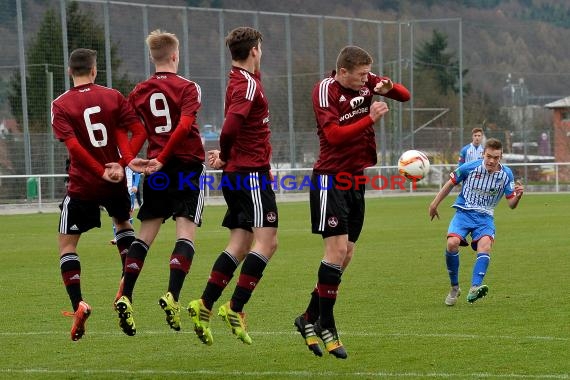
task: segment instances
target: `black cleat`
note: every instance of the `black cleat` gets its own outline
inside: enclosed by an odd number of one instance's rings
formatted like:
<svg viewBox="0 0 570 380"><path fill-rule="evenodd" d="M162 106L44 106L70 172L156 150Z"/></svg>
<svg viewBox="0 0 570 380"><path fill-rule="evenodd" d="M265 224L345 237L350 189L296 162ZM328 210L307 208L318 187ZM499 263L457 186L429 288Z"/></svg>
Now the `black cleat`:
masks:
<svg viewBox="0 0 570 380"><path fill-rule="evenodd" d="M318 339L314 329L314 325L308 322L303 315L301 315L295 319L294 324L303 337L308 348L313 354L317 356L322 357L323 353L318 343Z"/></svg>
<svg viewBox="0 0 570 380"><path fill-rule="evenodd" d="M336 357L336 358L345 359L347 358L347 353L342 343L339 338L336 328L324 328L320 326L320 321L317 321L314 327L315 332L323 341L328 352Z"/></svg>

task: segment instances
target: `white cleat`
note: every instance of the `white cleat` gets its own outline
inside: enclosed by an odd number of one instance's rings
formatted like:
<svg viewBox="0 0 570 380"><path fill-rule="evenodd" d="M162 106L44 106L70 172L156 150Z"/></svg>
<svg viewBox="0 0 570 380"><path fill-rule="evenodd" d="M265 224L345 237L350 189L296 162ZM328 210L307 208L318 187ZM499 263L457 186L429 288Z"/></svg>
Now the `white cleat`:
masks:
<svg viewBox="0 0 570 380"><path fill-rule="evenodd" d="M461 293L461 289L457 286L452 287L445 299L445 304L448 306L453 306L456 304Z"/></svg>

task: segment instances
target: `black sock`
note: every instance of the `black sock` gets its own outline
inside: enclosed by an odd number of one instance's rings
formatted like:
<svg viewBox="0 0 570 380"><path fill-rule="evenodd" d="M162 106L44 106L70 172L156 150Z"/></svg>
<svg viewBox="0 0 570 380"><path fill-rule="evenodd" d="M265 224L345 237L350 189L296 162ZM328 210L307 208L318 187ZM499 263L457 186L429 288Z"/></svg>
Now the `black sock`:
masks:
<svg viewBox="0 0 570 380"><path fill-rule="evenodd" d="M195 252L193 242L187 239L178 239L175 244L175 246L170 258L170 274L168 291L172 293L175 301L178 301L179 295L183 285L186 276L190 269Z"/></svg>
<svg viewBox="0 0 570 380"><path fill-rule="evenodd" d="M80 283L81 266L80 265L79 256L73 252L66 253L60 257L60 263L61 275L69 297L74 311L76 311L82 298Z"/></svg>
<svg viewBox="0 0 570 380"><path fill-rule="evenodd" d="M124 229L117 232L115 236L116 242L120 257L121 261L121 277L124 276L124 268L128 250L135 239L135 234L133 229Z"/></svg>
<svg viewBox="0 0 570 380"><path fill-rule="evenodd" d="M233 276L233 274L240 262L227 251L223 251L218 257L213 266L206 286L201 297L206 308L212 310L213 305L219 298L227 285Z"/></svg>
<svg viewBox="0 0 570 380"><path fill-rule="evenodd" d="M339 284L340 284L342 272L340 266L322 261L318 273L318 290L319 294L320 320L320 325L325 328L335 328L335 323L333 311L337 296Z"/></svg>
<svg viewBox="0 0 570 380"><path fill-rule="evenodd" d="M132 302L132 295L135 284L142 269L149 247L141 239L135 239L128 251L125 266L124 280L123 295L128 297Z"/></svg>
<svg viewBox="0 0 570 380"><path fill-rule="evenodd" d="M249 300L255 288L263 275L263 272L267 264L268 260L267 258L255 252L251 251L246 257L243 263L238 281L231 300L231 309L236 312L242 312L244 306Z"/></svg>
<svg viewBox="0 0 570 380"><path fill-rule="evenodd" d="M319 299L318 288L316 285L311 294L310 300L304 315L305 318L309 323L314 324L318 318L319 316Z"/></svg>

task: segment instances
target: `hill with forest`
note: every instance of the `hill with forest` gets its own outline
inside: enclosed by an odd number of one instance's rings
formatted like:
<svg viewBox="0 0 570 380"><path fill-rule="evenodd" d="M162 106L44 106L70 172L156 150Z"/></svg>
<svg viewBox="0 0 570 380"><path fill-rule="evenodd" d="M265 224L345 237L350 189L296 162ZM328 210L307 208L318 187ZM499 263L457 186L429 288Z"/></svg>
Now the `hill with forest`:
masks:
<svg viewBox="0 0 570 380"><path fill-rule="evenodd" d="M473 89L489 96L499 102L502 89L509 73L513 81L524 80L530 95L539 104L569 95L567 85L570 81L570 51L567 47L570 39L570 2L558 0L369 0L163 0L128 0L123 3L149 3L196 7L220 8L346 17L387 21L405 21L459 18L462 23L462 49L463 67L468 71L464 79ZM59 1L28 0L22 2L25 21L25 31L29 32L39 25L46 9L51 6L58 7ZM5 29L3 45L17 46L14 18L16 13L13 0L0 0L0 29ZM0 66L10 65L17 60L17 49L5 49L0 61Z"/></svg>
<svg viewBox="0 0 570 380"><path fill-rule="evenodd" d="M255 9L261 11L327 15L391 21L421 20L451 18L460 18L462 22L462 40L463 67L469 71L464 80L471 84L473 89L480 91L499 102L502 89L509 74L513 81L525 81L531 99L540 104L569 95L568 84L570 80L570 51L567 47L570 39L570 2L557 0L431 0L418 1L410 0L286 0L187 0L178 2L191 6L238 9Z"/></svg>
<svg viewBox="0 0 570 380"><path fill-rule="evenodd" d="M570 81L570 52L566 47L570 37L570 2L549 0L367 0L160 0L124 0L120 3L140 3L234 10L258 11L261 18L264 12L274 12L378 20L390 23L398 22L405 26L418 25L413 42L416 53L443 27L443 34L450 37L449 54L455 60L461 50L464 89L470 89L464 98L465 126L478 125L487 121L499 123L499 108L504 105L503 95L507 79L516 84L525 83L529 103L540 106L569 95L567 85ZM0 115L9 115L7 97L18 56L14 0L0 0L0 30L4 37L0 44L4 53L0 58ZM27 49L37 40L36 34L43 23L47 10L52 9L54 18L58 18L59 0L23 0L22 4L24 17L24 30ZM137 46L140 41L138 33L122 35L121 47ZM429 84L424 77L414 81L415 89ZM433 107L417 96L415 107ZM120 69L128 72L133 63L126 59ZM139 22L133 18L124 20L125 26ZM461 25L461 39L458 38L458 25ZM133 60L139 69L141 61ZM41 108L44 100L36 102ZM407 43L412 46L409 33ZM410 59L409 47L406 53ZM504 119L500 124L507 124ZM38 66L37 70L45 70ZM440 20L455 20L450 22Z"/></svg>

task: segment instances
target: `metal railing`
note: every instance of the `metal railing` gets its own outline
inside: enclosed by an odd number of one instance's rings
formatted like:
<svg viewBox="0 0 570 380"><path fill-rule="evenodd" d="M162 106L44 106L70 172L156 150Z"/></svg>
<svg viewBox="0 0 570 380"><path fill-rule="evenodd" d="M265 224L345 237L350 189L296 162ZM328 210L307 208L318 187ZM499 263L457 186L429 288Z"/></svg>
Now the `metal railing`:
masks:
<svg viewBox="0 0 570 380"><path fill-rule="evenodd" d="M39 212L55 210L65 193L65 182L66 174L44 175L0 175L0 213ZM404 179L399 174L396 166L377 166L369 168L365 171L367 192L367 196L380 196L436 193L447 180L449 173L457 167L452 164L433 164L427 176L417 183ZM538 192L570 192L570 162L563 163L508 163L516 178L523 181L526 193ZM274 188L279 201L306 201L311 186L309 179L313 168L273 168L274 180L270 185ZM203 187L207 204L222 204L223 201L219 179L221 170L210 170L205 173L212 180L204 181Z"/></svg>

